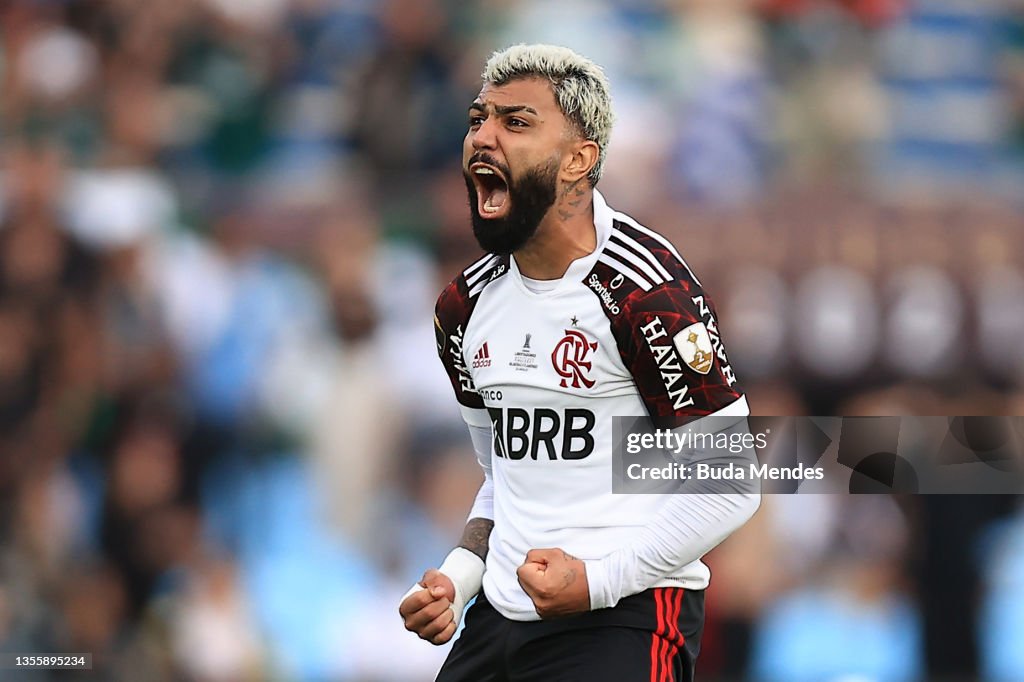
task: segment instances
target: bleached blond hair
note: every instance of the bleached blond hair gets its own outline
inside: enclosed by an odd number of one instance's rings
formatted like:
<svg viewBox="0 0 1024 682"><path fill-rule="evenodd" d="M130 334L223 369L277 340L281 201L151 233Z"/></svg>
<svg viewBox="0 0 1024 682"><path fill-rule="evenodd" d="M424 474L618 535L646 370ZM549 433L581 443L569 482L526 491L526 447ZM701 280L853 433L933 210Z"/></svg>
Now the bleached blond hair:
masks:
<svg viewBox="0 0 1024 682"><path fill-rule="evenodd" d="M518 44L496 52L488 60L481 76L484 82L499 86L517 79L534 77L546 79L551 83L556 101L562 112L584 139L594 141L599 147L599 158L587 176L592 187L596 185L602 174L611 130L614 120L608 81L601 67L568 48L543 44Z"/></svg>

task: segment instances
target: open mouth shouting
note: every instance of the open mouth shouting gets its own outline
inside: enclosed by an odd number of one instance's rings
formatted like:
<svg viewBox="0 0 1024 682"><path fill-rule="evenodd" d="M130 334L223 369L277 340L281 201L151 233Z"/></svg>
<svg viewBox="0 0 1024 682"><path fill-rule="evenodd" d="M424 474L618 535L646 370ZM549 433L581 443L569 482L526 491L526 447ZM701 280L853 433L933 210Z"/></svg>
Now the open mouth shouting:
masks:
<svg viewBox="0 0 1024 682"><path fill-rule="evenodd" d="M469 165L469 173L476 191L477 209L480 216L485 219L503 218L509 214L511 206L507 171L496 164L478 161Z"/></svg>
<svg viewBox="0 0 1024 682"><path fill-rule="evenodd" d="M524 246L537 230L547 211L554 203L557 183L558 159L524 170L518 178L513 178L509 169L485 153L474 154L464 172L469 198L474 235L481 247L488 253L509 254Z"/></svg>

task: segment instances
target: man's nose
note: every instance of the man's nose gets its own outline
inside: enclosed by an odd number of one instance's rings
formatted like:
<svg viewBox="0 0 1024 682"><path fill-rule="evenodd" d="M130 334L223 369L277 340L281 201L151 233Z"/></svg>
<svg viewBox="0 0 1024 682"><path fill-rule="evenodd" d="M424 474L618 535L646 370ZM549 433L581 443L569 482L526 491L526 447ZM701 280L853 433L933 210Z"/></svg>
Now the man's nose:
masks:
<svg viewBox="0 0 1024 682"><path fill-rule="evenodd" d="M494 149L497 143L496 128L493 118L486 118L472 135L472 142L473 148L478 150L485 149Z"/></svg>

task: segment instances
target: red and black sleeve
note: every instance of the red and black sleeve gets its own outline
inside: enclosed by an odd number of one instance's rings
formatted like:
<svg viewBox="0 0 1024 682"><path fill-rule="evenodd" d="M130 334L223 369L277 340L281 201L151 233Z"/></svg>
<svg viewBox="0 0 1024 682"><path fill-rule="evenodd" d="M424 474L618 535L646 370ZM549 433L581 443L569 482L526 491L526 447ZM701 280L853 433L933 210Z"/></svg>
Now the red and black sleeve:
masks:
<svg viewBox="0 0 1024 682"><path fill-rule="evenodd" d="M484 404L474 385L463 355L463 340L466 328L474 307L476 298L470 297L465 278L460 275L448 285L436 302L434 322L437 351L454 390L458 402L466 408L483 408Z"/></svg>
<svg viewBox="0 0 1024 682"><path fill-rule="evenodd" d="M599 282L609 282L609 291L614 290L615 306L604 305L624 365L631 374L648 413L656 421L675 426L689 418L713 414L741 398L742 393L724 347L714 306L688 267L664 238L636 227L617 222L606 257L601 258L593 271Z"/></svg>

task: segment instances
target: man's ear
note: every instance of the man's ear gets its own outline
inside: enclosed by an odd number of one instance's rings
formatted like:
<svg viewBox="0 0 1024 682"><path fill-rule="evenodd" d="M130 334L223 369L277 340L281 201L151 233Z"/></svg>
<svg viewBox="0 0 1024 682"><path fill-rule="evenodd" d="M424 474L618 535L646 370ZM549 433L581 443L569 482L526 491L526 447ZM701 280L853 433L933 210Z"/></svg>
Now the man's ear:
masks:
<svg viewBox="0 0 1024 682"><path fill-rule="evenodd" d="M599 147L596 142L589 140L582 140L573 146L568 160L563 167L563 179L570 183L586 177L597 162L599 157Z"/></svg>

